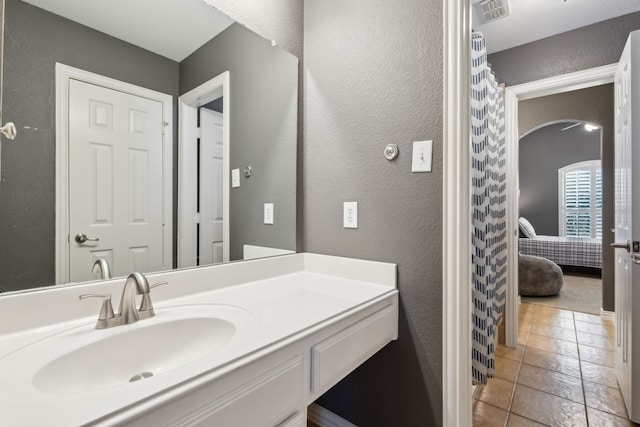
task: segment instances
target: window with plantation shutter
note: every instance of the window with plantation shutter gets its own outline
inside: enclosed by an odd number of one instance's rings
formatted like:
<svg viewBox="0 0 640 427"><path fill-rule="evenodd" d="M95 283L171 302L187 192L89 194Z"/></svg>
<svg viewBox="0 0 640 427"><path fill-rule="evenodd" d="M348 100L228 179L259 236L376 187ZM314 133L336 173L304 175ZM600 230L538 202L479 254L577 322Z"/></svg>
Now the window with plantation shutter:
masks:
<svg viewBox="0 0 640 427"><path fill-rule="evenodd" d="M594 160L571 164L558 170L559 181L559 214L560 236L573 237L583 237L602 238L602 177L600 160Z"/></svg>

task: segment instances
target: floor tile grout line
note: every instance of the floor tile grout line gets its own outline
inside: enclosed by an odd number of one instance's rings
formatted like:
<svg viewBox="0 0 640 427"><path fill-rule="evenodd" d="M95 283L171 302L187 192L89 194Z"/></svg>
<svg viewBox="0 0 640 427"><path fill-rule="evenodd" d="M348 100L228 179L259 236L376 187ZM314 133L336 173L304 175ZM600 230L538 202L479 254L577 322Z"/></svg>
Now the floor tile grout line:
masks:
<svg viewBox="0 0 640 427"><path fill-rule="evenodd" d="M586 392L584 384L584 379L582 367L582 361L581 356L580 345L577 343L578 359L580 374L581 385L583 396L584 402L585 420L586 418L587 427L590 425L588 407L587 403ZM577 334L577 329L576 332L576 340L578 339ZM575 312L574 314L574 324L575 322Z"/></svg>

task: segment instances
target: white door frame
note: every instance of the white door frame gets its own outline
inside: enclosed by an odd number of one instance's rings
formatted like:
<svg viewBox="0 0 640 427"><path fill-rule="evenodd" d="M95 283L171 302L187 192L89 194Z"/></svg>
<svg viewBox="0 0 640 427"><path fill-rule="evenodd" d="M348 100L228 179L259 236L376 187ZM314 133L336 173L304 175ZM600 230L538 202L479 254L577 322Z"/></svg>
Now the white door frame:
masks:
<svg viewBox="0 0 640 427"><path fill-rule="evenodd" d="M506 345L513 347L517 347L518 327L518 244L519 228L518 224L519 212L518 196L519 182L519 145L520 133L518 127L518 105L519 101L588 88L613 82L617 64L612 64L507 87L505 91L505 135L506 139L507 167L507 229L508 233L507 250L507 279L505 339Z"/></svg>
<svg viewBox="0 0 640 427"><path fill-rule="evenodd" d="M444 153L443 194L443 426L472 427L471 322L471 264L469 260L471 251L470 216L470 152L469 148L470 130L470 43L471 31L470 0L457 2L443 1L444 21L444 109L443 146ZM508 285L506 308L506 343L514 345L517 341L517 238L518 202L517 198L518 156L518 101L590 87L613 82L616 64L596 68L510 87L505 92L505 111L507 162L507 183L517 183L507 187L507 229L512 231L512 239L508 241L507 270Z"/></svg>
<svg viewBox="0 0 640 427"><path fill-rule="evenodd" d="M198 138L197 120L198 108L218 98L223 95L223 219L223 261L229 261L229 213L230 187L229 183L230 141L230 73L227 71L221 74L186 93L178 98L179 117L178 122L179 129L178 152L179 163L178 172L178 267L185 267L194 266L197 252L197 191L197 145L192 143Z"/></svg>
<svg viewBox="0 0 640 427"><path fill-rule="evenodd" d="M171 269L173 261L173 245L172 241L173 213L172 173L173 169L173 134L172 125L173 107L172 96L69 66L57 62L55 67L56 79L56 211L55 254L56 284L68 283L70 278L69 263L70 237L69 232L69 191L68 160L69 152L68 148L69 128L69 83L72 79L145 98L162 103L163 119L164 124L162 145L163 161L163 269Z"/></svg>
<svg viewBox="0 0 640 427"><path fill-rule="evenodd" d="M443 126L443 330L443 426L467 427L472 425L471 320L471 199L470 195L471 171L470 146L471 130L470 121L471 29L470 0L455 1L443 0L444 19L443 98L444 121Z"/></svg>

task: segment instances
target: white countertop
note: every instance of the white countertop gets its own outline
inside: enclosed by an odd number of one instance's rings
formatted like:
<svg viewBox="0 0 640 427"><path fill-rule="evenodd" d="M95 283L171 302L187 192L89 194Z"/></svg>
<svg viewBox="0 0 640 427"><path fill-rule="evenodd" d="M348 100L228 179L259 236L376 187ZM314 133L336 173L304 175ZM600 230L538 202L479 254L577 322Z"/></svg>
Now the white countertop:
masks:
<svg viewBox="0 0 640 427"><path fill-rule="evenodd" d="M78 425L87 423L134 404L138 407L152 406L178 395L199 382L212 380L253 361L266 351L272 351L348 313L362 309L396 293L395 265L308 254L296 254L275 258L158 274L149 281L168 279L169 284L156 289L166 289L164 298L153 290L156 317L136 322L139 328L146 322L161 321L171 308L208 305L239 307L248 313L243 332L222 350L143 381L83 392L49 392L36 388L31 380L42 363L70 349L64 347L50 352L28 351L44 347L65 333L84 334L91 339L99 339L101 334L111 334L130 325L101 330L94 329L99 304L91 305L95 314L66 319L50 324L40 322L32 327L8 328L0 336L0 425ZM56 302L65 301L83 307L82 302L77 301L77 295L89 290L84 286L65 287L63 294L53 298ZM29 307L43 298L35 292L13 297L13 304L23 304L21 316L29 316ZM219 284L212 290L207 290L207 281L215 281ZM243 282L236 279L240 271L249 280ZM121 289L121 282L110 284L113 289ZM100 282L92 286L100 289L108 285ZM166 336L167 346L171 346L171 336ZM261 276L259 270L274 273ZM247 268L255 269L253 273L242 272ZM0 296L0 311L3 302Z"/></svg>

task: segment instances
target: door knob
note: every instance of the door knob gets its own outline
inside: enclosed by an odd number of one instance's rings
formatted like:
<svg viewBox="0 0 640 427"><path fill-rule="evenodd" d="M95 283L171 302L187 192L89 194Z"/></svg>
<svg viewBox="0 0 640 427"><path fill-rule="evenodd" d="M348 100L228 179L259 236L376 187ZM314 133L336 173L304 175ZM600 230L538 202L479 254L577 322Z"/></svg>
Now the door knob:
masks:
<svg viewBox="0 0 640 427"><path fill-rule="evenodd" d="M611 243L610 246L617 249L624 249L628 252L632 251L631 250L631 243L632 242L628 241L625 243Z"/></svg>
<svg viewBox="0 0 640 427"><path fill-rule="evenodd" d="M80 244L84 243L88 241L95 241L95 242L99 241L99 238L92 237L88 237L84 234L77 234L75 237L75 241Z"/></svg>
<svg viewBox="0 0 640 427"><path fill-rule="evenodd" d="M14 140L17 134L15 125L11 122L7 122L4 126L0 127L0 133L2 133L6 138L10 140Z"/></svg>

